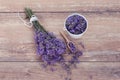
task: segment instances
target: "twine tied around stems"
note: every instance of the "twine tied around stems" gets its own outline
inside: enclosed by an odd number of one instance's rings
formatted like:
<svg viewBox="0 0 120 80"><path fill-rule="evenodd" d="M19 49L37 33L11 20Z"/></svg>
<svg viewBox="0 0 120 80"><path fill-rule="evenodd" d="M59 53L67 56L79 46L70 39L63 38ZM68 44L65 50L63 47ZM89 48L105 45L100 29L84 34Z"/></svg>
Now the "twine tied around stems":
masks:
<svg viewBox="0 0 120 80"><path fill-rule="evenodd" d="M34 21L38 21L38 18L34 15L32 15L29 22L27 22L21 17L19 12L18 11L18 16L21 21L23 22L26 27L31 28L33 27L33 23L32 22Z"/></svg>

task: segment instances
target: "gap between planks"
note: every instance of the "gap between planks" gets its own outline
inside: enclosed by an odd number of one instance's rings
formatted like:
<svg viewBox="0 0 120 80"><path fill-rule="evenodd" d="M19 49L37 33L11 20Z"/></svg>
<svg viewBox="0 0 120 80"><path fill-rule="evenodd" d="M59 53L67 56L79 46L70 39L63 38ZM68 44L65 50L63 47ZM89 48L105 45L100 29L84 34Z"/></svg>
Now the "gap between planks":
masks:
<svg viewBox="0 0 120 80"><path fill-rule="evenodd" d="M94 11L35 11L33 10L34 13L87 13L96 14L109 13L120 13L120 11L118 10L111 10L99 11L100 10L96 11L98 10ZM19 13L17 12L21 13L24 13L24 11L16 11L8 12L10 11L6 12L0 12L1 13L12 13L10 14L15 13Z"/></svg>

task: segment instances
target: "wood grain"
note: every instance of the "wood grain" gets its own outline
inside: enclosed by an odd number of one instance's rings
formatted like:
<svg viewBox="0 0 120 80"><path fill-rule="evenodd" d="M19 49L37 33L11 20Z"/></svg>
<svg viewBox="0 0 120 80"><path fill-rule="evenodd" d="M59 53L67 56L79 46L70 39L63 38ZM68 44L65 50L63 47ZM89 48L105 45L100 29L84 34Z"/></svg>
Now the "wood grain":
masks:
<svg viewBox="0 0 120 80"><path fill-rule="evenodd" d="M35 63L27 62L10 62L12 63L6 62L1 62L0 65L1 63L0 70L0 79L3 80L32 80L56 80L54 79L60 80L64 80L63 78L65 74L63 70L59 68L56 70L58 71L52 72L48 70L48 71L42 68L41 67L39 63L33 62ZM77 69L73 69L72 73L73 73L72 79L75 80L83 79L84 80L119 80L120 78L120 63L110 63L112 62L106 63L102 62L102 63L91 62L91 63L89 62L85 62L87 63L83 63L79 64Z"/></svg>
<svg viewBox="0 0 120 80"><path fill-rule="evenodd" d="M99 11L99 12L103 11L114 12L114 11L116 12L118 11L119 13L120 9L120 0L98 0L100 1L96 0L71 0L73 1L67 0L62 1L54 0L43 0L45 1L41 0L23 0L17 1L19 0L14 0L10 1L12 0L7 1L3 0L0 0L0 12L14 12L23 11L24 6L25 7L29 7L33 9L34 11L45 12L80 12L78 11L87 12L94 12Z"/></svg>
<svg viewBox="0 0 120 80"><path fill-rule="evenodd" d="M76 44L80 49L80 47L79 43L82 42L84 43L85 47L84 55L81 57L81 61L120 61L120 23L119 25L120 18L120 14L116 13L109 14L109 13L100 14L82 13L88 20L89 24L89 27L86 33L82 38L77 40L73 39L70 39L75 42L76 42ZM18 19L17 13L11 13L13 14L5 13L1 14L0 18L3 20L1 21L0 22L1 27L0 32L0 61L27 61L36 61L36 52L34 42L34 33L32 29L27 28L19 18ZM72 13L36 13L36 14L38 17L43 26L45 26L46 29L51 32L54 32L56 36L58 36L60 39L59 30L61 30L63 29L65 19L67 16L68 15ZM24 17L24 14L23 13L19 14L23 17Z"/></svg>
<svg viewBox="0 0 120 80"><path fill-rule="evenodd" d="M44 70L40 65L41 62L38 62L38 58L36 55L36 51L34 41L34 33L32 29L27 28L19 18L17 13L20 12L22 17L24 17L23 11L25 6L26 7L30 7L35 13L39 19L41 24L49 31L54 33L54 34L60 38L59 31L63 29L65 19L68 15L72 13L77 12L83 15L87 18L89 24L87 32L82 37L81 39L72 39L68 36L72 41L74 41L78 48L81 49L80 45L81 41L85 46L84 54L80 59L81 63L79 65L78 63L78 68L72 70L73 74L72 76L72 80L120 80L120 0L63 0L65 1L59 0L0 0L0 80L54 80L64 80L62 75L66 75L65 73L60 67L56 66L57 70L58 71L54 72L48 71L48 69Z"/></svg>

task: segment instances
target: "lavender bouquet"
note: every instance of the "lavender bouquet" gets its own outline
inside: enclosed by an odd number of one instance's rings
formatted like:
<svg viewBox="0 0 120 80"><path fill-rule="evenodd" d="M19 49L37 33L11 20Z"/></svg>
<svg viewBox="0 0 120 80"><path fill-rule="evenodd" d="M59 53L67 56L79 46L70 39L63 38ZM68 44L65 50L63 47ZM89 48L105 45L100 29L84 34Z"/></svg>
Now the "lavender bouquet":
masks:
<svg viewBox="0 0 120 80"><path fill-rule="evenodd" d="M35 39L37 46L37 54L41 56L42 61L45 62L45 63L50 65L51 64L55 64L56 62L60 62L63 58L63 54L64 54L66 50L66 46L64 42L64 41L61 40L57 38L51 33L50 33L44 29L40 23L36 20L34 21L32 21L33 26L35 31ZM28 19L31 19L32 15L33 17L34 15L31 9L27 8L25 8L25 12Z"/></svg>

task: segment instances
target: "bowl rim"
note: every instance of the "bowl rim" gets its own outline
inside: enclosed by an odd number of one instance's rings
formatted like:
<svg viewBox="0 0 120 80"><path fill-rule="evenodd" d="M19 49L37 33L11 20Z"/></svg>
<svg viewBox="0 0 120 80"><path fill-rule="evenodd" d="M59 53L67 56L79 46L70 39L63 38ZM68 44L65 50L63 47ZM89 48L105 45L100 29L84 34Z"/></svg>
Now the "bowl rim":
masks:
<svg viewBox="0 0 120 80"><path fill-rule="evenodd" d="M69 15L68 15L65 20L64 23L64 30L65 30L70 34L74 36L77 36L82 35L87 31L88 27L88 21L85 16L84 16L79 13L73 13ZM87 25L85 31L83 33L77 34L72 34L71 31L70 33L66 27L66 22L69 17L73 16L74 15L78 15L84 18L86 22Z"/></svg>

